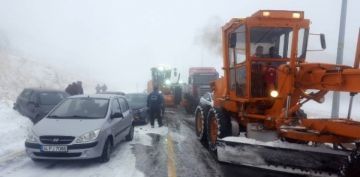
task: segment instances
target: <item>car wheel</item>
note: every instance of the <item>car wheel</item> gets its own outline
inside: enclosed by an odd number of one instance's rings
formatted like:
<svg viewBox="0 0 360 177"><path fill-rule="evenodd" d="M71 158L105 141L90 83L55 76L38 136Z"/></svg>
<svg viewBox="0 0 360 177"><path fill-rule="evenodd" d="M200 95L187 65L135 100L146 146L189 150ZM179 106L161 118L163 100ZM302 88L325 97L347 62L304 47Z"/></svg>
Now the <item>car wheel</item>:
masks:
<svg viewBox="0 0 360 177"><path fill-rule="evenodd" d="M110 159L110 157L112 149L112 145L110 139L106 139L108 140L106 141L104 146L103 149L102 155L100 157L100 162L104 163L109 161Z"/></svg>
<svg viewBox="0 0 360 177"><path fill-rule="evenodd" d="M131 141L133 139L134 135L134 127L132 124L129 132L129 133L126 137L126 141Z"/></svg>

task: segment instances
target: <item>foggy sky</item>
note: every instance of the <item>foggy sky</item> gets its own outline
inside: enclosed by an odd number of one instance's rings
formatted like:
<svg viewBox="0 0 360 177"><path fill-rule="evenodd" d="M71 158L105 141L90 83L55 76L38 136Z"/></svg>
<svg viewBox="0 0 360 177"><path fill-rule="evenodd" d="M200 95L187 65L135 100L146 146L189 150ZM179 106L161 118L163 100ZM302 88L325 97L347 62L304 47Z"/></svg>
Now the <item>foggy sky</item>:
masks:
<svg viewBox="0 0 360 177"><path fill-rule="evenodd" d="M299 10L305 11L305 17L312 21L311 32L316 33L325 33L327 41L327 47L326 51L310 55L318 57L314 61L319 60L335 63L341 0L183 0L133 0L129 1L107 0L0 0L0 37L6 36L8 42L13 52L40 61L52 64L59 68L65 68L87 74L102 82L108 83L113 90L117 89L127 91L141 91L145 89L147 80L150 79L150 67L160 64L166 64L177 67L183 75L182 79L186 80L188 68L192 66L214 66L219 70L222 66L222 58L214 52L210 51L209 47L200 42L208 27L220 28L222 24L234 17L244 17L249 16L260 9ZM357 11L360 6L360 0L348 0L348 10L344 59L346 64L353 64L357 35L360 25L360 16Z"/></svg>

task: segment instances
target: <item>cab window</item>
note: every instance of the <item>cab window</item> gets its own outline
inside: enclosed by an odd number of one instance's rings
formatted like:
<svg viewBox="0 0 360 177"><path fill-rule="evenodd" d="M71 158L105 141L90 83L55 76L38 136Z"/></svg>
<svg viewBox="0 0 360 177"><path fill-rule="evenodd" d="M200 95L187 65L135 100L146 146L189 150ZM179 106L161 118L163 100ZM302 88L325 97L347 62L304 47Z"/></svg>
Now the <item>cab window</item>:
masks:
<svg viewBox="0 0 360 177"><path fill-rule="evenodd" d="M277 28L261 27L257 27L252 29L251 30L250 38L251 42L251 52L250 50L251 55L255 58L290 58L291 50L291 45L293 32L292 28Z"/></svg>
<svg viewBox="0 0 360 177"><path fill-rule="evenodd" d="M229 57L230 67L234 66L234 64L238 64L244 62L246 58L246 39L245 26L243 25L239 26L234 32L230 34L229 38Z"/></svg>

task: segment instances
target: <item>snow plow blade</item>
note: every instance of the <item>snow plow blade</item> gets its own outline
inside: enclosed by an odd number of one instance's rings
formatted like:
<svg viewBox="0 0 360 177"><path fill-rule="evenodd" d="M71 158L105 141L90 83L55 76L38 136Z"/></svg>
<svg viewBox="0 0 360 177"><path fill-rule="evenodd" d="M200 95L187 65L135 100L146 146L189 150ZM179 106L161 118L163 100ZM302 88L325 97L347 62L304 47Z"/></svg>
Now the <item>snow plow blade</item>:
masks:
<svg viewBox="0 0 360 177"><path fill-rule="evenodd" d="M217 153L219 161L224 162L241 165L250 166L266 169L280 171L290 173L302 174L314 176L338 176L341 167L345 163L350 152L333 150L327 147L316 147L305 145L289 143L280 141L268 142L264 142L253 140L243 137L228 137L223 139L218 140ZM230 140L236 138L235 142Z"/></svg>

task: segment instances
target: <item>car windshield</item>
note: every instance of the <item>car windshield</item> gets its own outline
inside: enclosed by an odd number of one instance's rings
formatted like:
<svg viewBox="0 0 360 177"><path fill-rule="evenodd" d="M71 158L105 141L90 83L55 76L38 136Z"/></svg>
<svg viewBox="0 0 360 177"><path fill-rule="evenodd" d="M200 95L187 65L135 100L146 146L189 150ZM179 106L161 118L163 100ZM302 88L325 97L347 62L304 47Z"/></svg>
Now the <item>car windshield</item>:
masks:
<svg viewBox="0 0 360 177"><path fill-rule="evenodd" d="M63 93L59 92L42 92L38 94L40 95L39 96L40 104L43 105L54 105L58 104L61 100L65 98L65 95Z"/></svg>
<svg viewBox="0 0 360 177"><path fill-rule="evenodd" d="M101 118L105 118L108 108L109 103L109 99L91 98L69 98L65 100L59 105L59 106L54 109L48 117L51 118L84 119Z"/></svg>
<svg viewBox="0 0 360 177"><path fill-rule="evenodd" d="M145 94L127 94L126 97L128 100L131 107L132 108L138 108L145 107L146 105L147 99L147 95Z"/></svg>

